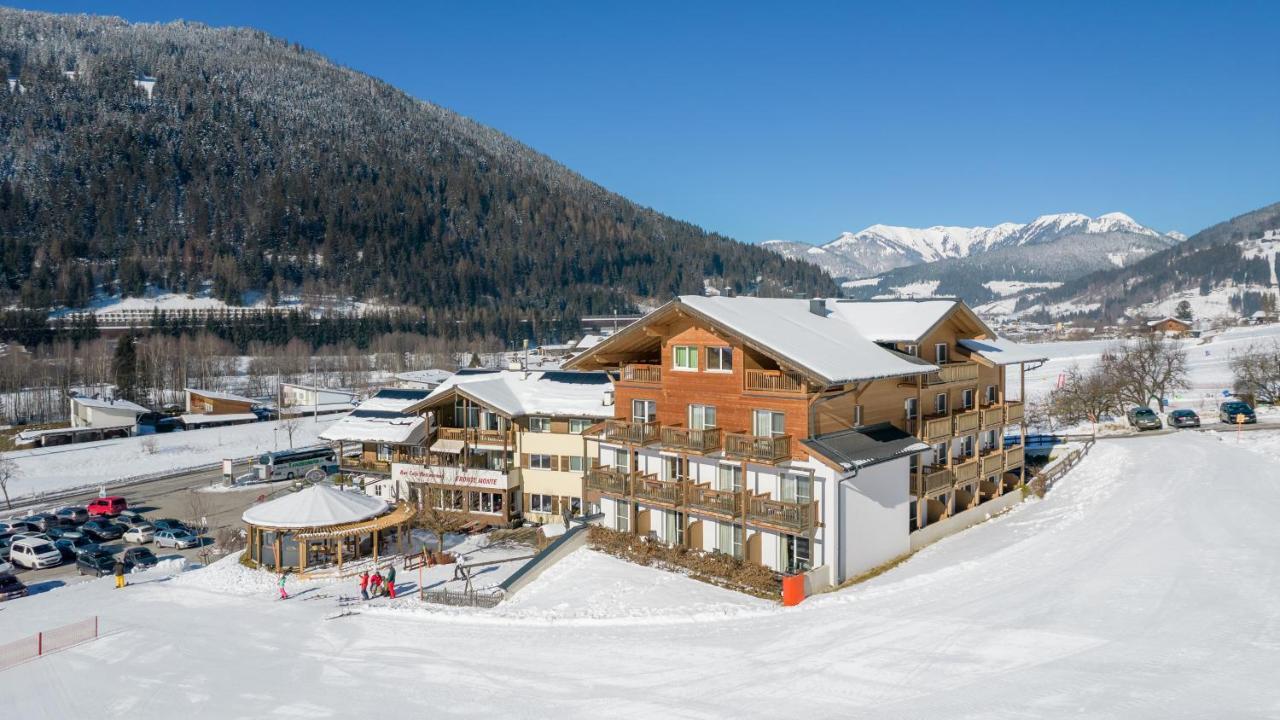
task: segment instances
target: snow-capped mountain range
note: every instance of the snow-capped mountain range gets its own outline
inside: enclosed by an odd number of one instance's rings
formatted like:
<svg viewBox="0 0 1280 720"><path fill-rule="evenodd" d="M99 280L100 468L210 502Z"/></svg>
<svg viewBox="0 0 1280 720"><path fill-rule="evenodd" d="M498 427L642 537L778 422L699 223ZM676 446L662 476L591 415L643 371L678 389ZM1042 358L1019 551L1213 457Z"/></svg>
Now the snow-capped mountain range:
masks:
<svg viewBox="0 0 1280 720"><path fill-rule="evenodd" d="M826 244L816 246L782 239L765 241L761 245L788 257L806 260L823 268L834 277L844 279L870 277L896 268L954 258L961 258L998 249L1050 243L1069 237L1088 235L1122 235L1156 239L1172 245L1186 238L1179 233L1163 233L1140 224L1124 213L1114 212L1094 218L1078 213L1045 214L1026 224L1007 222L989 227L934 226L924 229L876 224L858 232L845 232Z"/></svg>

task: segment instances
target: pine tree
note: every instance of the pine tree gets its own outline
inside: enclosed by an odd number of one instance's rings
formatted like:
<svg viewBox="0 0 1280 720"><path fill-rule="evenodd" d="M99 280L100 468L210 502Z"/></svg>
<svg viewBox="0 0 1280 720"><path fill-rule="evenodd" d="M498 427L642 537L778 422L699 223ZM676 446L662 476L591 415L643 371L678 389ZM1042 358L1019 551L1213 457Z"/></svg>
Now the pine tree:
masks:
<svg viewBox="0 0 1280 720"><path fill-rule="evenodd" d="M122 337L117 343L113 357L112 366L114 380L116 387L116 396L121 399L133 401L136 397L138 382L137 354L135 337L131 333Z"/></svg>

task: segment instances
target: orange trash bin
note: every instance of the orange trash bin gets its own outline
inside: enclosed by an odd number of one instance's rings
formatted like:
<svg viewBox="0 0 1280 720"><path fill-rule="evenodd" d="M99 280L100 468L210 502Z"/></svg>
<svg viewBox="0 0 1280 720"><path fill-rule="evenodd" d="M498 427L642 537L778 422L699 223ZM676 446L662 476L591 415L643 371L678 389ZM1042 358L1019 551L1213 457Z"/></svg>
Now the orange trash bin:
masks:
<svg viewBox="0 0 1280 720"><path fill-rule="evenodd" d="M783 606L794 606L800 604L805 598L805 576L801 574L784 576L782 580L782 602Z"/></svg>

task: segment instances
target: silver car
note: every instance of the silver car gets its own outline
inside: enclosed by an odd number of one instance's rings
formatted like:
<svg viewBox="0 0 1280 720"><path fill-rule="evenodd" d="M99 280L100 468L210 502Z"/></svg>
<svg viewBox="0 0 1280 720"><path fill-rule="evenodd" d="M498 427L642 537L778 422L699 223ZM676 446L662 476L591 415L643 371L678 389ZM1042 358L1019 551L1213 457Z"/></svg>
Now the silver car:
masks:
<svg viewBox="0 0 1280 720"><path fill-rule="evenodd" d="M154 535L154 542L157 547L169 547L181 549L196 547L200 544L200 539L195 535L184 530L161 530Z"/></svg>

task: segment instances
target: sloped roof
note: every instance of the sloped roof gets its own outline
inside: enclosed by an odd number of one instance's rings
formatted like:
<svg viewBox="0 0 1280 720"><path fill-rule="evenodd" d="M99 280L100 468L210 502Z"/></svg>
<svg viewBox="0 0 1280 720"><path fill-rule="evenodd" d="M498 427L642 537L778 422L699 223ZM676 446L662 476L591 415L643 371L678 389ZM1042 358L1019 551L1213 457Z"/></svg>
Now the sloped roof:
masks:
<svg viewBox="0 0 1280 720"><path fill-rule="evenodd" d="M184 414L179 417L183 424L189 426L194 426L206 424L246 422L254 422L260 419L255 413L235 413L215 414L211 413L209 414Z"/></svg>
<svg viewBox="0 0 1280 720"><path fill-rule="evenodd" d="M865 467L928 450L929 446L915 437L885 422L864 427L841 431L801 440L801 443L816 454L835 462L848 470Z"/></svg>
<svg viewBox="0 0 1280 720"><path fill-rule="evenodd" d="M193 393L209 399L216 399L234 402L241 402L246 403L255 404L259 401L253 399L231 393L193 388L186 388L186 393Z"/></svg>
<svg viewBox="0 0 1280 720"><path fill-rule="evenodd" d="M320 439L332 441L389 443L396 444L419 444L426 437L427 419L416 415L405 415L395 412L356 410L332 424L318 435Z"/></svg>
<svg viewBox="0 0 1280 720"><path fill-rule="evenodd" d="M929 299L913 300L898 300L868 301L837 301L828 303L828 307L833 313L846 321L862 336L875 342L915 342L921 339L961 304L954 299Z"/></svg>
<svg viewBox="0 0 1280 720"><path fill-rule="evenodd" d="M112 400L108 399L79 396L72 397L73 402L88 408L98 408L111 410L132 411L136 413L148 413L148 409L133 402L121 399Z"/></svg>
<svg viewBox="0 0 1280 720"><path fill-rule="evenodd" d="M996 365L1006 365L1030 362L1043 362L1048 360L1048 356L1044 351L1037 349L1034 344L1020 344L1006 338L997 337L989 340L960 339L958 343L963 347Z"/></svg>
<svg viewBox="0 0 1280 720"><path fill-rule="evenodd" d="M607 419L613 417L613 406L605 404L613 385L604 372L557 371L506 371L482 373L458 373L431 393L430 399L434 400L456 391L509 417L537 415Z"/></svg>
<svg viewBox="0 0 1280 720"><path fill-rule="evenodd" d="M369 398L357 405L356 412L365 411L376 411L402 413L430 395L430 391L424 389L382 388Z"/></svg>
<svg viewBox="0 0 1280 720"><path fill-rule="evenodd" d="M275 528L313 528L361 521L381 515L389 509L388 503L382 499L357 492L346 492L324 483L317 483L297 492L251 507L243 513L242 519L246 524Z"/></svg>

